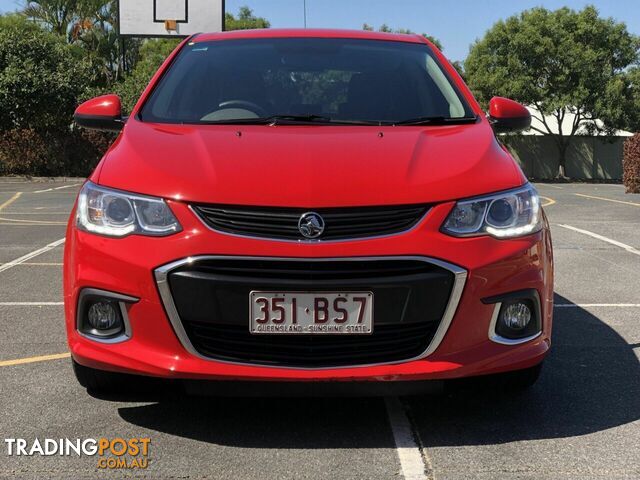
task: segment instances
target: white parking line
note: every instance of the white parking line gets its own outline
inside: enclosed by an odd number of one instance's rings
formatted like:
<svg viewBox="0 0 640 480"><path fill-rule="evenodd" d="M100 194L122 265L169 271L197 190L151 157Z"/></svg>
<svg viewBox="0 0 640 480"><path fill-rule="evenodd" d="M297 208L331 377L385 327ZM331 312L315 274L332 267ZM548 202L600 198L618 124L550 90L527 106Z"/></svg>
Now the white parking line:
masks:
<svg viewBox="0 0 640 480"><path fill-rule="evenodd" d="M3 210L2 215L38 215L42 216L47 215L69 215L69 212L53 212L49 211L35 212L26 212L16 211L8 212L4 211Z"/></svg>
<svg viewBox="0 0 640 480"><path fill-rule="evenodd" d="M409 419L400 401L397 397L386 397L385 402L389 421L395 441L397 454L400 462L403 477L407 480L425 480L429 478L426 471L432 471L427 458L423 457L421 449L417 442Z"/></svg>
<svg viewBox="0 0 640 480"><path fill-rule="evenodd" d="M47 252L64 243L65 239L63 238L46 245L46 246L34 251L7 263L0 265L0 273L5 271L15 266L23 263L37 256Z"/></svg>
<svg viewBox="0 0 640 480"><path fill-rule="evenodd" d="M53 226L64 225L66 224L62 222L58 223L24 223L8 222L0 221L0 225L6 226L21 227L34 227Z"/></svg>
<svg viewBox="0 0 640 480"><path fill-rule="evenodd" d="M53 225L65 225L68 223L66 222L50 221L30 220L19 219L0 217L0 221L7 222L2 224L8 225L7 224L19 226L27 226L25 225L31 226L44 225L48 226Z"/></svg>
<svg viewBox="0 0 640 480"><path fill-rule="evenodd" d="M586 235L590 236L597 239L619 247L633 254L640 256L640 250L638 250L633 247L623 243L595 233L568 225L564 224L557 224L557 226L577 232Z"/></svg>
<svg viewBox="0 0 640 480"><path fill-rule="evenodd" d="M554 308L573 308L596 307L608 307L629 308L640 308L640 304L624 303L617 304L595 303L590 304L558 304L554 305Z"/></svg>
<svg viewBox="0 0 640 480"><path fill-rule="evenodd" d="M35 191L31 193L42 193L59 190L73 187L78 186L83 184L81 183L75 183L77 184L68 185L52 188L41 190Z"/></svg>
<svg viewBox="0 0 640 480"><path fill-rule="evenodd" d="M0 306L55 306L64 305L64 303L62 302L0 302Z"/></svg>
<svg viewBox="0 0 640 480"><path fill-rule="evenodd" d="M59 266L63 266L63 262L24 262L18 265L23 266L29 266L48 267ZM0 263L0 266L4 265L4 263Z"/></svg>

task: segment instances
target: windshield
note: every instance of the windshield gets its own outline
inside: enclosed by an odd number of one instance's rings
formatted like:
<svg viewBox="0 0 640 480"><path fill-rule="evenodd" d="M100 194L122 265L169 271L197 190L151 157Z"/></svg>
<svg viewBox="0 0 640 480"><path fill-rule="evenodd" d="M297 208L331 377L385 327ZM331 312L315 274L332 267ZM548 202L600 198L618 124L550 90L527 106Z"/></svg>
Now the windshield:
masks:
<svg viewBox="0 0 640 480"><path fill-rule="evenodd" d="M184 47L152 93L140 113L140 120L165 123L262 123L280 120L325 123L395 124L437 120L445 122L475 118L470 108L443 70L427 45L390 41L323 38L263 38L189 43Z"/></svg>

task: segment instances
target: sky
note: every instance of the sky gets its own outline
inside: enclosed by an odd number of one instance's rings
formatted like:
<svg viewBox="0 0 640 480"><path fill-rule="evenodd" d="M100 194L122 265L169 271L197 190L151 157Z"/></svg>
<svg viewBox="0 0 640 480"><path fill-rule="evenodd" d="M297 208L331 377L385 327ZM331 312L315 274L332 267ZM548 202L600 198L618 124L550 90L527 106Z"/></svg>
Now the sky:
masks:
<svg viewBox="0 0 640 480"><path fill-rule="evenodd" d="M640 0L306 0L307 9L307 28L342 28L361 29L364 22L377 27L384 23L393 28L407 28L418 33L426 33L439 39L444 48L444 53L452 60L463 60L466 56L470 45L497 21L534 6L542 6L549 9L557 9L565 5L578 10L589 4L595 5L603 16L625 22L632 33L640 36ZM304 0L226 0L226 10L235 14L241 6L246 5L253 9L256 15L268 18L273 28L292 27L304 27ZM0 12L13 11L21 4L22 0L0 0Z"/></svg>

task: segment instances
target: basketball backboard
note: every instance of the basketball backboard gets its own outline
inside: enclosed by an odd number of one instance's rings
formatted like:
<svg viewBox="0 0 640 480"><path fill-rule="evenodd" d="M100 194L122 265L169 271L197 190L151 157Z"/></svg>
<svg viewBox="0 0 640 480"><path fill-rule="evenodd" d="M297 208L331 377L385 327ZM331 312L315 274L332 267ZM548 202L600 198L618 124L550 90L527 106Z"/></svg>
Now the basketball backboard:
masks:
<svg viewBox="0 0 640 480"><path fill-rule="evenodd" d="M198 32L217 32L223 30L224 14L224 0L118 0L119 35L124 36L151 37L185 37Z"/></svg>

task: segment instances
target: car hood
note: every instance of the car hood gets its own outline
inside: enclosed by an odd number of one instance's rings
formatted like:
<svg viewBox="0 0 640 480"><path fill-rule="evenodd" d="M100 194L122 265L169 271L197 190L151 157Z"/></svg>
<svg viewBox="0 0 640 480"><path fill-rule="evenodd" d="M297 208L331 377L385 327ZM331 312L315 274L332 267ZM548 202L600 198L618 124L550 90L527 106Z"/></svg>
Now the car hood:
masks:
<svg viewBox="0 0 640 480"><path fill-rule="evenodd" d="M486 120L471 125L415 127L307 126L295 125L262 126L180 125L150 124L131 119L104 159L96 181L105 186L140 193L193 202L246 205L317 207L431 203L473 196L519 186L527 181L518 166L496 140Z"/></svg>

